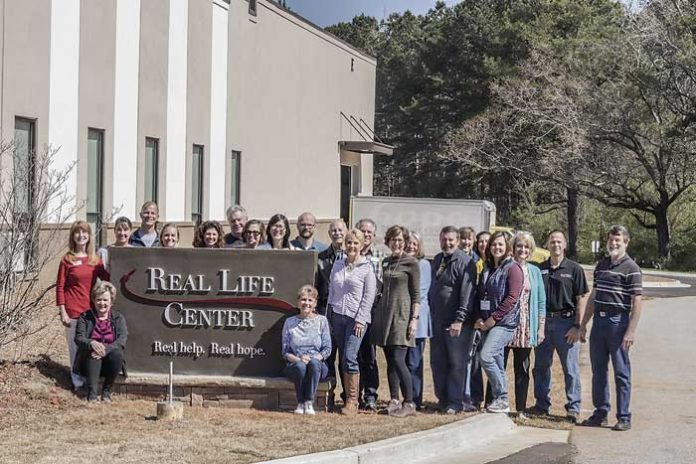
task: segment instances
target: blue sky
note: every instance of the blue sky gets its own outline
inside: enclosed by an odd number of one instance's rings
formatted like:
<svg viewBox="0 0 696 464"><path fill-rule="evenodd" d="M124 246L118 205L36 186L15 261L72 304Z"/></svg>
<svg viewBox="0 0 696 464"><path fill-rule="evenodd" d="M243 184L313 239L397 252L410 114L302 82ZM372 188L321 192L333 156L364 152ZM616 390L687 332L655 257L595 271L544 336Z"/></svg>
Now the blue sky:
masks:
<svg viewBox="0 0 696 464"><path fill-rule="evenodd" d="M381 20L394 12L401 12L409 10L416 14L423 14L435 5L436 0L286 0L287 7L317 25L324 27L340 22L348 22L355 16L363 13ZM452 5L459 2L456 0L445 0L446 5Z"/></svg>

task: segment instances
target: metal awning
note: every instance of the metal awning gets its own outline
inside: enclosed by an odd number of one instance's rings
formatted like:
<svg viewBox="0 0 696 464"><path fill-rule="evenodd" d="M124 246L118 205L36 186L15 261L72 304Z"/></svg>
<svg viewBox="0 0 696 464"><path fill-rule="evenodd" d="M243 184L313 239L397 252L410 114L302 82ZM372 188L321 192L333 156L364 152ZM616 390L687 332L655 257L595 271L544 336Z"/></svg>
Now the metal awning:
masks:
<svg viewBox="0 0 696 464"><path fill-rule="evenodd" d="M339 141L340 150L358 153L369 153L389 156L393 155L393 151L394 147L383 143L372 141Z"/></svg>

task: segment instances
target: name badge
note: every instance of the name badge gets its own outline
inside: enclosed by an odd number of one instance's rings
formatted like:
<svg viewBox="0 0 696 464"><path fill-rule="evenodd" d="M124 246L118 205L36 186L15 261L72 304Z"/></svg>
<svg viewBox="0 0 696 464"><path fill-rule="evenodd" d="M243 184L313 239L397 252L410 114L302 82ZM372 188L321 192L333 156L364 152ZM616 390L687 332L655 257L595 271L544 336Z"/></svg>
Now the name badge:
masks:
<svg viewBox="0 0 696 464"><path fill-rule="evenodd" d="M541 273L542 275L550 273L549 272L549 270L548 269L545 269L541 270Z"/></svg>
<svg viewBox="0 0 696 464"><path fill-rule="evenodd" d="M481 312L482 311L490 312L490 300L481 300L480 305Z"/></svg>

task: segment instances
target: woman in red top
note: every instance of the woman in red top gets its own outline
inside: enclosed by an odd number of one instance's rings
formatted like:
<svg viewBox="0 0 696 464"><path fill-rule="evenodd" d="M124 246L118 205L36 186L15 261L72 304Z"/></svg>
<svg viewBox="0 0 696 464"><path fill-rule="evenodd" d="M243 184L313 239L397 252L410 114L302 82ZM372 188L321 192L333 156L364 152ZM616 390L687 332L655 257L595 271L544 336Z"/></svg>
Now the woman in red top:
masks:
<svg viewBox="0 0 696 464"><path fill-rule="evenodd" d="M56 303L59 309L59 315L62 323L65 327L65 334L69 350L71 372L77 349L74 339L77 321L81 314L90 309L90 292L97 278L108 281L110 277L99 257L95 252L90 225L84 221L77 221L71 227L69 237L69 250L62 258L58 272L56 286ZM75 390L80 389L84 384L84 378L73 373L72 382Z"/></svg>

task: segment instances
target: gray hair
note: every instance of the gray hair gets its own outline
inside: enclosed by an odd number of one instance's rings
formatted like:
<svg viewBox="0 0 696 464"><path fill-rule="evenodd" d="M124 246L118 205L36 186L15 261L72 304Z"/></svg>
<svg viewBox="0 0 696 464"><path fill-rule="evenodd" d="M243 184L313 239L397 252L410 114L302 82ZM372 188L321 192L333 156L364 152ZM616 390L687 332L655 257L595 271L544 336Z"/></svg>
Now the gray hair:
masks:
<svg viewBox="0 0 696 464"><path fill-rule="evenodd" d="M245 208L240 205L235 205L228 207L226 211L226 217L229 221L233 214L237 213L238 212L248 219L248 214Z"/></svg>
<svg viewBox="0 0 696 464"><path fill-rule="evenodd" d="M97 297L105 293L109 293L111 298L111 302L113 303L116 297L117 292L116 288L111 282L98 280L92 288L91 293L92 300L96 300Z"/></svg>
<svg viewBox="0 0 696 464"><path fill-rule="evenodd" d="M363 218L356 222L355 227L356 228L360 228L360 226L364 223L368 223L372 225L376 233L377 227L375 221L369 218Z"/></svg>

